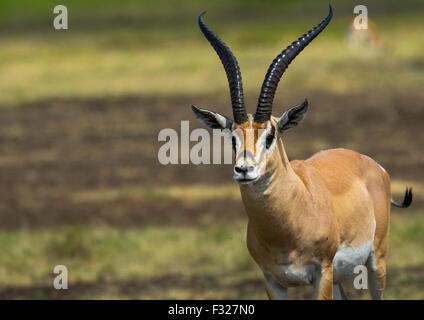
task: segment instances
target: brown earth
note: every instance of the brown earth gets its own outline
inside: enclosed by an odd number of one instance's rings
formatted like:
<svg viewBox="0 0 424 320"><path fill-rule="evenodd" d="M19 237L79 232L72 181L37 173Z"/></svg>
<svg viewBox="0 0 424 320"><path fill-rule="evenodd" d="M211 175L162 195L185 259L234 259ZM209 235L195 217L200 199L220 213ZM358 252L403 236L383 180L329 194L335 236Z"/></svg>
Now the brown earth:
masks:
<svg viewBox="0 0 424 320"><path fill-rule="evenodd" d="M177 199L164 201L123 199L76 204L72 197L79 192L98 190L158 186L231 183L231 165L161 165L157 159L157 152L162 143L157 140L159 131L164 128L173 128L180 132L180 120L190 120L191 129L200 127L191 112L190 105L208 106L217 104L213 97L182 97L166 99L126 97L120 98L81 100L52 100L0 110L0 227L6 229L29 228L76 223L127 226L143 226L149 224L200 224L204 215L222 220L243 217L241 202L233 200L205 201L188 204ZM305 158L322 149L337 147L351 148L374 158L396 179L419 181L423 179L424 137L422 126L424 110L418 97L404 96L399 93L388 93L384 105L372 95L368 97L360 96L341 97L318 94L310 94L311 110L306 121L298 128L286 135L285 142L289 157L299 159ZM227 114L232 114L226 101L214 110ZM284 108L276 108L274 114L282 113ZM415 207L421 207L423 202L417 199ZM287 101L296 103L297 98L289 97ZM254 105L254 99L249 99L250 105Z"/></svg>

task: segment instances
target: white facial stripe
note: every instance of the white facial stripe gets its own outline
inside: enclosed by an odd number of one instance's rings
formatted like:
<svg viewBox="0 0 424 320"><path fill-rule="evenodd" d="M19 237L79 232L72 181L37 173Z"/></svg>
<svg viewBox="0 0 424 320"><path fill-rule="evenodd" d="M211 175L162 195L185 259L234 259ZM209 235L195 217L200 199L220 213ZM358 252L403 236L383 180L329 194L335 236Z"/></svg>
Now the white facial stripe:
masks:
<svg viewBox="0 0 424 320"><path fill-rule="evenodd" d="M260 158L265 147L266 138L268 134L268 132L267 134L268 128L264 129L266 130L261 129L263 130L260 129L258 133L258 139L256 145L256 155L255 159L257 163L259 162Z"/></svg>
<svg viewBox="0 0 424 320"><path fill-rule="evenodd" d="M235 131L234 129L232 136L235 138L236 142L236 153L238 154L241 147L243 147L243 149L247 149L245 145L244 147L245 141L249 148L253 146L254 141L253 140L254 138L253 129L250 129L246 130L246 137L244 137L244 131L240 129L236 129Z"/></svg>
<svg viewBox="0 0 424 320"><path fill-rule="evenodd" d="M268 150L268 154L272 154L277 144L278 134L276 136L275 135L271 145ZM274 130L278 131L277 129Z"/></svg>
<svg viewBox="0 0 424 320"><path fill-rule="evenodd" d="M232 135L234 141L236 158L235 157L234 174L234 179L241 184L249 184L258 181L259 177L263 176L264 172L266 171L267 165L266 165L269 155L273 152L276 145L275 129L271 123L267 121L265 129L259 129L256 131L252 128L243 129L239 128L233 130ZM267 138L271 134L273 134L273 139L271 144L268 149L266 145ZM254 142L255 132L257 133L257 140ZM268 183L269 179L262 181L263 182ZM254 156L253 149L257 149ZM239 152L242 150L246 152Z"/></svg>
<svg viewBox="0 0 424 320"><path fill-rule="evenodd" d="M263 130L259 130L259 137L257 143L257 149L256 158L255 160L259 163L260 158L262 154L266 148L266 139L268 135L272 132L272 126L270 122L268 122L267 125L266 129ZM269 149L265 151L269 154L271 154L276 144L276 139L274 138L272 143Z"/></svg>
<svg viewBox="0 0 424 320"><path fill-rule="evenodd" d="M275 137L271 145L267 151L266 148L266 139L269 134L272 133L272 126L270 122L268 122L266 128L258 130L258 139L256 142L256 154L254 159L258 164L264 152L271 154L275 147L276 143L276 139ZM241 129L237 129L233 132L233 136L236 141L236 154L238 154L240 148L244 145L244 141L240 139L243 138L243 132ZM247 134L246 140L250 139L252 140L254 136L253 133L253 129L249 130L246 130ZM235 134L239 130L240 134ZM249 146L249 141L248 144Z"/></svg>

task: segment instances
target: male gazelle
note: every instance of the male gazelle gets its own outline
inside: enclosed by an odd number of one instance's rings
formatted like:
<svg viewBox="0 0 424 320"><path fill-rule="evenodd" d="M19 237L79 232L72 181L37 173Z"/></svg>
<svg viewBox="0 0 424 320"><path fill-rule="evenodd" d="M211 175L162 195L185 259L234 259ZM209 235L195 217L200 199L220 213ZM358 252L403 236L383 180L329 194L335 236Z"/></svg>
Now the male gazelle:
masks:
<svg viewBox="0 0 424 320"><path fill-rule="evenodd" d="M368 283L372 298L381 299L385 286L389 223L390 203L398 207L408 207L412 201L412 192L408 187L402 204L391 200L389 176L383 168L369 157L346 149L323 150L304 161L289 161L281 138L286 131L298 125L305 117L309 107L307 100L285 112L280 118L271 116L274 95L281 77L290 63L328 24L332 17L331 5L328 16L319 24L290 45L276 57L270 66L263 82L255 115L246 114L244 102L241 73L236 59L229 49L203 22L203 12L198 19L200 29L218 54L225 69L230 89L234 121L214 112L192 107L197 118L208 127L231 130L235 155L234 178L239 184L244 205L248 217L247 244L249 252L263 272L268 296L273 299L286 299L287 288L302 285L314 285L316 299L345 298L341 283L355 275L353 271L356 265L366 265L368 272Z"/></svg>

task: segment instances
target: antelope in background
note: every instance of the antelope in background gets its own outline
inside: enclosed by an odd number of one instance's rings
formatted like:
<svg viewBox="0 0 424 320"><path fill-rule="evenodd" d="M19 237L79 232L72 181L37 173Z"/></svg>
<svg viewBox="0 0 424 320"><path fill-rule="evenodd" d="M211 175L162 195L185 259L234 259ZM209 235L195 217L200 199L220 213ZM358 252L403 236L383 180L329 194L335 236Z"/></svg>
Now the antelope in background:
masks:
<svg viewBox="0 0 424 320"><path fill-rule="evenodd" d="M348 46L352 49L369 49L378 50L383 48L383 42L382 38L377 30L376 26L372 20L368 18L368 29L355 29L354 18L349 22L347 30L346 38Z"/></svg>
<svg viewBox="0 0 424 320"><path fill-rule="evenodd" d="M298 160L288 161L282 139L285 132L295 127L303 121L309 109L308 100L290 109L278 118L271 116L273 101L279 81L289 64L328 24L332 17L332 9L330 5L328 16L319 24L290 45L276 57L270 66L263 82L255 115L246 114L243 92L241 73L236 59L230 50L203 22L204 11L197 20L201 30L217 53L225 69L230 89L234 121L212 111L192 107L197 118L208 127L231 130L233 146L235 153L234 179L239 185L244 206L248 217L247 246L251 255L261 269L264 275L268 297L272 299L287 299L287 288L303 285L313 285L316 299L346 299L341 283L354 276L353 270L356 265L367 265L370 291L372 299L381 299L385 285L389 226L390 204L403 208L408 207L412 201L412 190L407 188L403 202L399 203L391 199L389 175L379 164L367 156L345 149L334 149L322 151L303 161Z"/></svg>

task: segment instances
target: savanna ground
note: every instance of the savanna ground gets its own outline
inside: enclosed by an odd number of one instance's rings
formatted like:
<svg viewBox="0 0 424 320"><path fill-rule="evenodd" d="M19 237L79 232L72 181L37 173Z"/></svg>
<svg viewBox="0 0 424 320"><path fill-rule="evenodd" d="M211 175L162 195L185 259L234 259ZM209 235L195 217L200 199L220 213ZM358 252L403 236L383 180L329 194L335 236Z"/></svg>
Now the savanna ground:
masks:
<svg viewBox="0 0 424 320"><path fill-rule="evenodd" d="M160 165L157 159L159 131L164 128L179 128L181 120L190 120L191 129L199 126L191 112L191 103L231 115L225 74L216 55L197 29L196 18L200 11L207 9L206 21L229 44L239 61L242 70L248 108L253 111L262 79L270 62L284 47L327 15L327 1L267 1L261 4L254 1L106 1L65 0L69 13L69 31L54 31L52 10L60 1L1 1L0 10L0 298L5 299L193 298L266 299L260 271L249 256L245 244L246 219L237 187L231 178L231 165ZM337 147L351 148L375 158L391 174L393 196L401 200L406 185L413 186L415 198L411 209L392 209L388 281L385 297L389 299L424 299L424 152L423 109L424 65L422 34L423 2L364 2L381 38L381 45L349 49L346 39L347 26L356 1L333 1L335 16L329 27L292 64L280 84L274 108L275 116L307 97L312 105L307 121L284 138L290 159L303 159L322 149ZM53 267L60 264L66 265L69 272L69 289L63 292L52 289ZM312 289L293 290L290 298L310 298ZM350 289L351 297L368 298L366 294Z"/></svg>

